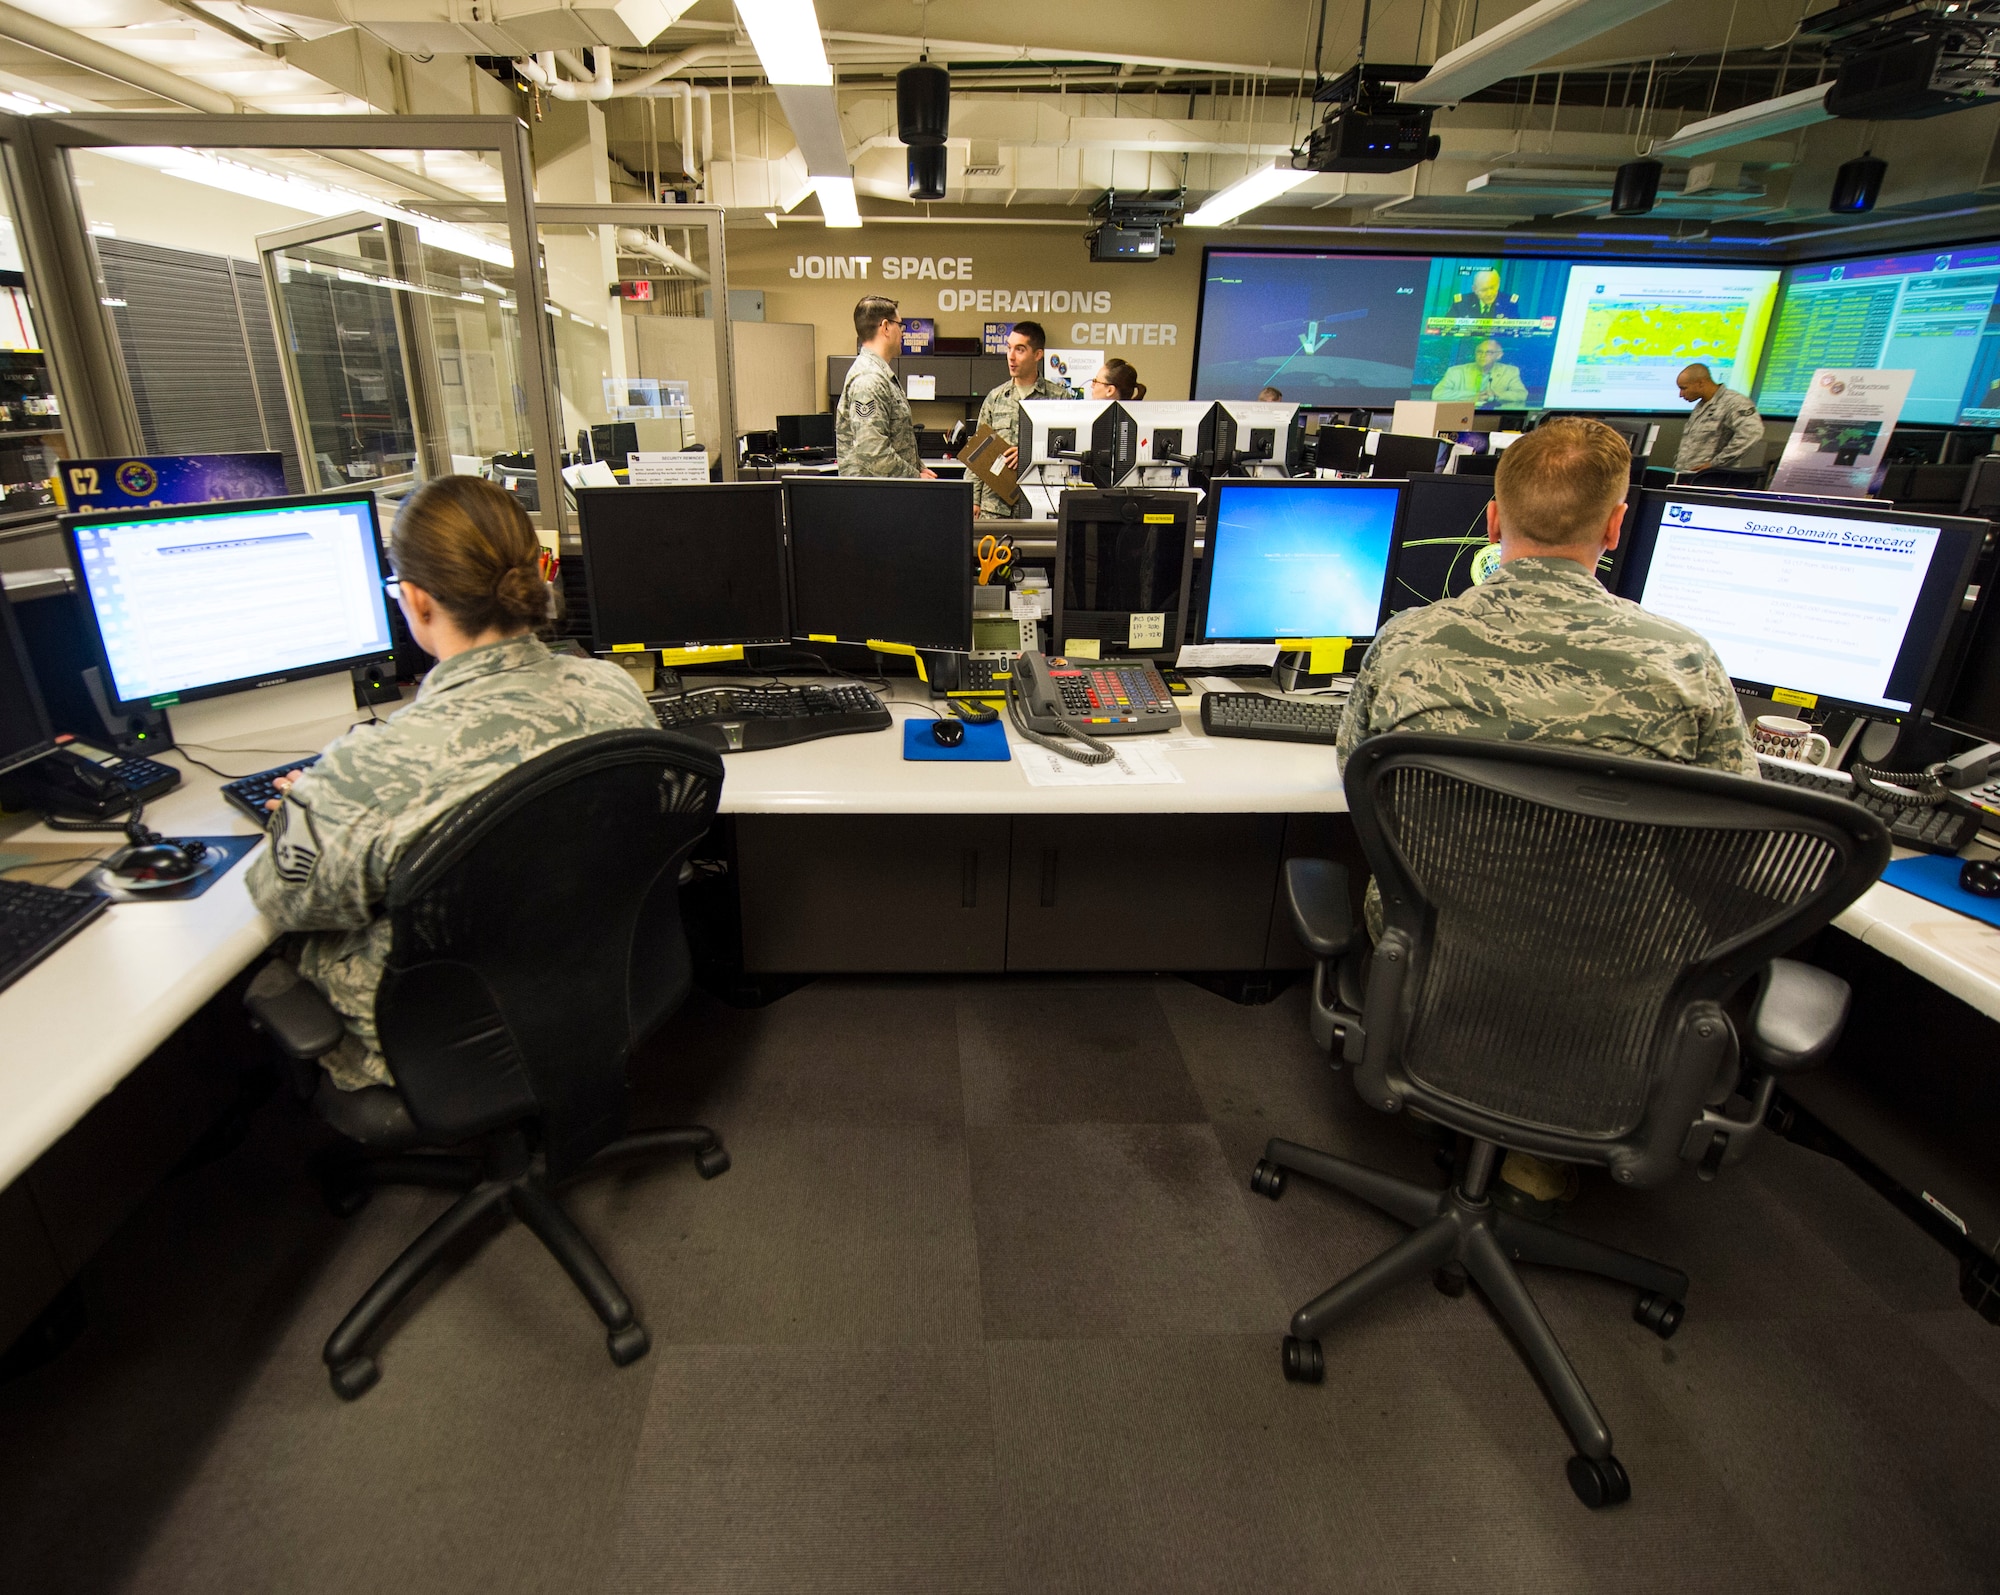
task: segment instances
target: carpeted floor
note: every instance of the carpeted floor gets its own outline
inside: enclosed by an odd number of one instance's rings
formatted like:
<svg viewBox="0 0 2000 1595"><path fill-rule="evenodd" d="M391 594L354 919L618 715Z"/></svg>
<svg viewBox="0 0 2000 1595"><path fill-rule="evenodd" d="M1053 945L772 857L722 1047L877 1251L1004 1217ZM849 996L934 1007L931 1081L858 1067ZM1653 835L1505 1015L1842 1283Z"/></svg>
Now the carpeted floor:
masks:
<svg viewBox="0 0 2000 1595"><path fill-rule="evenodd" d="M325 1133L278 1098L228 1157L173 1181L104 1251L86 1281L92 1324L61 1360L0 1390L0 1583L17 1592L806 1592L1519 1591L2000 1589L2000 1333L1958 1303L1951 1259L1839 1165L1774 1140L1723 1179L1634 1194L1592 1181L1572 1224L1680 1264L1695 1277L1685 1327L1664 1345L1629 1319L1630 1294L1606 1283L1536 1270L1529 1281L1606 1414L1635 1485L1630 1505L1593 1516L1565 1486L1563 1433L1484 1305L1412 1286L1329 1337L1324 1387L1287 1386L1277 1352L1288 1313L1400 1233L1360 1204L1297 1179L1275 1206L1247 1190L1248 1167L1273 1133L1429 1179L1429 1144L1361 1104L1306 1039L1302 989L1247 1009L1170 978L1090 981L820 981L757 1013L695 999L643 1060L640 1122L704 1121L724 1134L735 1168L706 1184L685 1164L604 1178L572 1192L571 1209L638 1302L654 1349L630 1369L610 1365L597 1324L552 1260L516 1226L420 1296L385 1344L381 1385L351 1406L330 1394L317 1351L340 1314L445 1198L393 1191L346 1223L326 1215L300 1170Z"/></svg>

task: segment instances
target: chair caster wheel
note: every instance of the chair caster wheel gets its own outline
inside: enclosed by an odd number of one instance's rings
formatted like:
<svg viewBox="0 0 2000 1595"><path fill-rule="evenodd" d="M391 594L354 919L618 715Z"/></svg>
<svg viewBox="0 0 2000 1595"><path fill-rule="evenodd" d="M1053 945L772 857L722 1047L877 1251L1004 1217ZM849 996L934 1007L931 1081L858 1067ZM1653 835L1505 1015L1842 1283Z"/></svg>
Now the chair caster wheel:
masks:
<svg viewBox="0 0 2000 1595"><path fill-rule="evenodd" d="M1304 1340L1288 1334L1283 1340L1282 1357L1285 1378L1291 1382L1318 1384L1324 1381L1325 1371L1322 1349L1318 1340Z"/></svg>
<svg viewBox="0 0 2000 1595"><path fill-rule="evenodd" d="M1463 1264L1449 1263L1435 1270L1433 1278L1435 1287L1441 1294L1451 1298L1463 1297L1468 1287L1468 1276Z"/></svg>
<svg viewBox="0 0 2000 1595"><path fill-rule="evenodd" d="M730 1154L719 1142L699 1153L695 1161L696 1171L705 1180L710 1180L728 1171L731 1166Z"/></svg>
<svg viewBox="0 0 2000 1595"><path fill-rule="evenodd" d="M627 1366L644 1356L650 1348L650 1336L643 1325L635 1321L607 1332L607 1346L611 1360L617 1366Z"/></svg>
<svg viewBox="0 0 2000 1595"><path fill-rule="evenodd" d="M1567 1462L1567 1477L1573 1491L1586 1507L1596 1510L1628 1501L1631 1493L1630 1481L1622 1466L1613 1455L1597 1460L1577 1455Z"/></svg>
<svg viewBox="0 0 2000 1595"><path fill-rule="evenodd" d="M1284 1169L1266 1159L1260 1159L1253 1169L1250 1179L1250 1188L1255 1192L1273 1201L1279 1200L1286 1188L1287 1176Z"/></svg>
<svg viewBox="0 0 2000 1595"><path fill-rule="evenodd" d="M1685 1304L1660 1294L1644 1291L1638 1297L1633 1310L1634 1321L1654 1332L1662 1340L1670 1339L1680 1326L1685 1312Z"/></svg>
<svg viewBox="0 0 2000 1595"><path fill-rule="evenodd" d="M358 1399L378 1382L380 1375L379 1364L371 1357L363 1355L329 1367L330 1382L335 1393L344 1400L351 1401Z"/></svg>
<svg viewBox="0 0 2000 1595"><path fill-rule="evenodd" d="M321 1192L326 1208L335 1216L344 1219L352 1217L364 1208L372 1198L373 1189L364 1183L350 1183L330 1184Z"/></svg>

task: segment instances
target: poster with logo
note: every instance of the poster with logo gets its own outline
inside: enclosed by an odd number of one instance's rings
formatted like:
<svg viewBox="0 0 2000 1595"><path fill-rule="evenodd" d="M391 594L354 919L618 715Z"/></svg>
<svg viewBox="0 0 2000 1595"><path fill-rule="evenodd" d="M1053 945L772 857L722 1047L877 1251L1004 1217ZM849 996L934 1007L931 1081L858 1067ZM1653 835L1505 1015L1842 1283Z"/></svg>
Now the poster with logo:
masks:
<svg viewBox="0 0 2000 1595"><path fill-rule="evenodd" d="M1050 380L1066 387L1071 397L1080 398L1088 396L1087 385L1090 379L1104 364L1103 350L1081 350L1049 348L1044 351L1044 375Z"/></svg>
<svg viewBox="0 0 2000 1595"><path fill-rule="evenodd" d="M902 322L902 354L916 356L934 353L936 338L936 324L934 318L905 318Z"/></svg>
<svg viewBox="0 0 2000 1595"><path fill-rule="evenodd" d="M1887 446L1916 374L1914 370L1822 369L1814 371L1771 485L1772 491L1868 497L1884 472Z"/></svg>
<svg viewBox="0 0 2000 1595"><path fill-rule="evenodd" d="M1014 322L985 322L983 326L983 352L987 354L1005 354L1007 350L1007 342L1014 326Z"/></svg>
<svg viewBox="0 0 2000 1595"><path fill-rule="evenodd" d="M242 453L65 460L58 467L56 480L63 507L71 512L112 510L282 496L288 492L280 453L259 451Z"/></svg>

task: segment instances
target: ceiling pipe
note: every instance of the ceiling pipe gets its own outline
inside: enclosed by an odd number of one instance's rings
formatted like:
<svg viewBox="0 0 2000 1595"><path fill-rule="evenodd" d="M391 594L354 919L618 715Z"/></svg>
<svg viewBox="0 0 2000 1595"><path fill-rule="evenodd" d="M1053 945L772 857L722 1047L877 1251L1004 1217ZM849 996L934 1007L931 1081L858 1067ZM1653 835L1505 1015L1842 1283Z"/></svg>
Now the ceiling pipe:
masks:
<svg viewBox="0 0 2000 1595"><path fill-rule="evenodd" d="M634 227L619 227L616 234L616 242L620 252L652 260L669 267L679 274L704 282L709 281L709 273L690 260L685 255Z"/></svg>
<svg viewBox="0 0 2000 1595"><path fill-rule="evenodd" d="M596 102L642 94L690 66L719 55L731 53L735 46L721 43L695 46L645 71L616 82L612 76L612 50L606 46L592 47L596 70L588 72L579 56L569 51L551 51L515 58L512 65L523 78L558 100ZM564 78L559 68L567 68L580 82Z"/></svg>
<svg viewBox="0 0 2000 1595"><path fill-rule="evenodd" d="M0 37L191 109L211 114L238 114L242 105L230 96L19 9L0 3Z"/></svg>

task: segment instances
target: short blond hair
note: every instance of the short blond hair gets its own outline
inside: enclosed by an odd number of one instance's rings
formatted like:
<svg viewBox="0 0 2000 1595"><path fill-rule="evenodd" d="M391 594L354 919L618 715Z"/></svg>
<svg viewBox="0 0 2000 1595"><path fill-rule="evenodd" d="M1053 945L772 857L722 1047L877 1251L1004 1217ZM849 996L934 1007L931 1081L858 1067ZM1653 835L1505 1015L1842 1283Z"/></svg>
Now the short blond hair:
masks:
<svg viewBox="0 0 2000 1595"><path fill-rule="evenodd" d="M1548 547L1572 546L1592 539L1627 492L1632 456L1628 441L1605 423L1581 417L1562 417L1547 421L1503 451L1495 475L1495 492L1503 531Z"/></svg>

